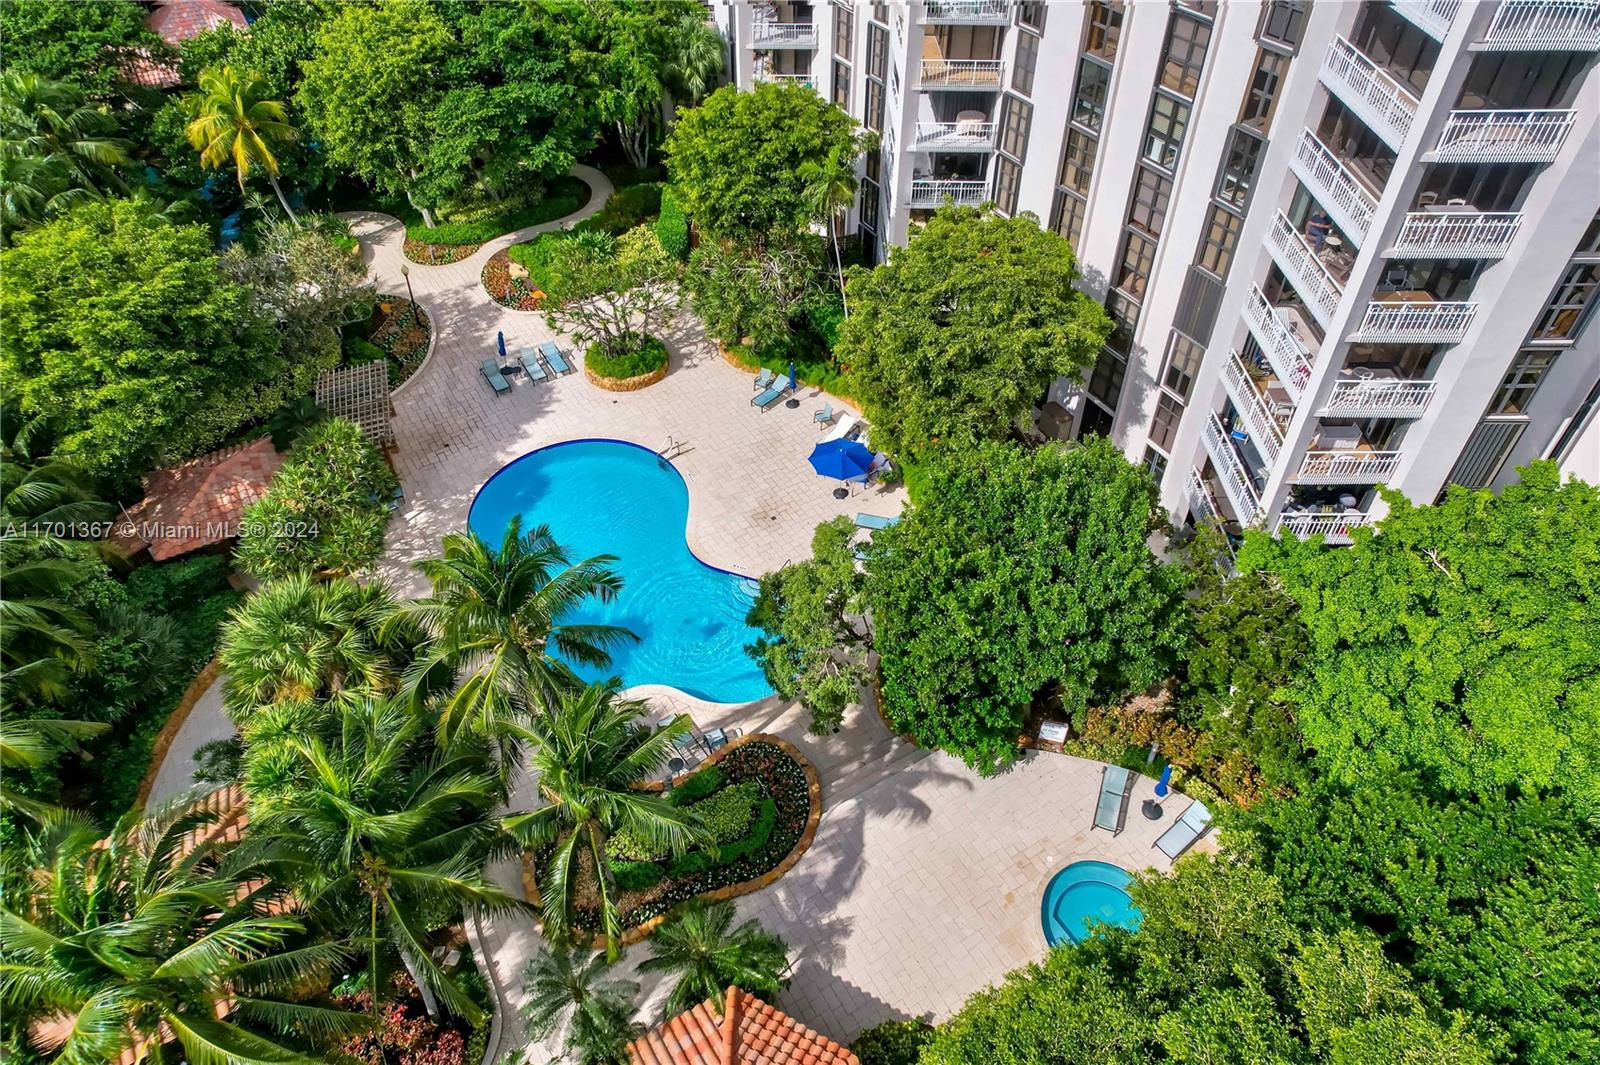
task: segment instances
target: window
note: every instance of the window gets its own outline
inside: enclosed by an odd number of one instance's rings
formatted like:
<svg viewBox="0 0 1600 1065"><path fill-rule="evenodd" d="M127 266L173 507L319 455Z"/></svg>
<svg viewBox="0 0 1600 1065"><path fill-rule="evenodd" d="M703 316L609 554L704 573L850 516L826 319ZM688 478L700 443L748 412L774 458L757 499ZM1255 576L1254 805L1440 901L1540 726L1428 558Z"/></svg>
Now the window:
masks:
<svg viewBox="0 0 1600 1065"><path fill-rule="evenodd" d="M1125 360L1132 348L1133 333L1140 313L1140 306L1137 300L1113 288L1104 306L1113 321L1113 330L1105 345L1107 349Z"/></svg>
<svg viewBox="0 0 1600 1065"><path fill-rule="evenodd" d="M1141 166L1138 170L1129 220L1129 224L1154 237L1159 237L1169 205L1173 186L1170 179L1151 169Z"/></svg>
<svg viewBox="0 0 1600 1065"><path fill-rule="evenodd" d="M1291 49L1298 48L1307 18L1307 5L1299 0L1269 0L1265 5L1258 37L1285 45Z"/></svg>
<svg viewBox="0 0 1600 1065"><path fill-rule="evenodd" d="M1114 60L1117 52L1124 13L1124 5L1119 2L1103 2L1096 0L1089 4L1086 23L1084 50L1109 61Z"/></svg>
<svg viewBox="0 0 1600 1065"><path fill-rule="evenodd" d="M865 126L872 130L881 132L883 128L884 98L884 87L881 81L870 77L866 83L865 106L863 118Z"/></svg>
<svg viewBox="0 0 1600 1065"><path fill-rule="evenodd" d="M1183 399L1188 398L1203 359L1204 351L1202 345L1175 329L1170 336L1166 361L1161 380L1162 385Z"/></svg>
<svg viewBox="0 0 1600 1065"><path fill-rule="evenodd" d="M998 161L994 197L997 210L1006 215L1015 214L1021 167L1019 163L1002 155Z"/></svg>
<svg viewBox="0 0 1600 1065"><path fill-rule="evenodd" d="M1600 214L1587 227L1573 258L1586 258L1592 256L1600 255Z"/></svg>
<svg viewBox="0 0 1600 1065"><path fill-rule="evenodd" d="M1072 120L1098 133L1102 126L1111 70L1087 57L1079 65L1077 91L1072 114Z"/></svg>
<svg viewBox="0 0 1600 1065"><path fill-rule="evenodd" d="M859 223L862 228L875 232L878 228L880 189L877 184L869 178L864 178L860 185L860 204Z"/></svg>
<svg viewBox="0 0 1600 1065"><path fill-rule="evenodd" d="M1173 98L1157 93L1153 104L1144 155L1145 159L1168 170L1174 169L1190 115L1190 106Z"/></svg>
<svg viewBox="0 0 1600 1065"><path fill-rule="evenodd" d="M1126 370L1126 363L1111 350L1103 349L1092 372L1087 388L1089 394L1111 411L1116 409Z"/></svg>
<svg viewBox="0 0 1600 1065"><path fill-rule="evenodd" d="M1559 350L1529 348L1518 352L1489 409L1489 415L1526 414L1544 377L1556 361Z"/></svg>
<svg viewBox="0 0 1600 1065"><path fill-rule="evenodd" d="M887 51L887 31L881 27L869 25L867 42L867 74L880 79L884 77Z"/></svg>
<svg viewBox="0 0 1600 1065"><path fill-rule="evenodd" d="M1194 18L1175 14L1172 19L1161 75L1161 84L1171 90L1191 99L1195 96L1211 33L1211 25Z"/></svg>
<svg viewBox="0 0 1600 1065"><path fill-rule="evenodd" d="M1000 151L1019 161L1024 160L1031 119L1032 106L1018 97L1009 94L1003 99L999 146Z"/></svg>
<svg viewBox="0 0 1600 1065"><path fill-rule="evenodd" d="M1117 272L1116 286L1134 299L1142 299L1150 275L1156 248L1155 242L1135 232L1128 232L1124 238L1124 245Z"/></svg>
<svg viewBox="0 0 1600 1065"><path fill-rule="evenodd" d="M1569 268L1534 328L1533 337L1537 339L1569 338L1575 336L1592 306L1597 286L1600 286L1600 263L1578 263Z"/></svg>
<svg viewBox="0 0 1600 1065"><path fill-rule="evenodd" d="M834 64L832 95L833 103L842 109L848 111L852 73L850 65L837 61Z"/></svg>
<svg viewBox="0 0 1600 1065"><path fill-rule="evenodd" d="M1265 141L1243 130L1235 129L1232 133L1228 151L1225 157L1217 191L1218 198L1242 211L1247 206L1255 169L1258 165Z"/></svg>
<svg viewBox="0 0 1600 1065"><path fill-rule="evenodd" d="M1256 69L1247 91L1240 122L1264 132L1268 128L1280 88L1289 63L1288 57L1263 49L1258 52Z"/></svg>
<svg viewBox="0 0 1600 1065"><path fill-rule="evenodd" d="M1018 25L1040 31L1044 28L1047 15L1047 4L1038 0L1031 2L1019 2L1016 7L1016 21Z"/></svg>
<svg viewBox="0 0 1600 1065"><path fill-rule="evenodd" d="M1098 140L1077 130L1069 130L1063 155L1059 184L1085 195L1089 192Z"/></svg>
<svg viewBox="0 0 1600 1065"><path fill-rule="evenodd" d="M1167 457L1163 455L1152 447L1146 447L1143 465L1151 475L1152 479L1158 483L1163 479L1168 463Z"/></svg>
<svg viewBox="0 0 1600 1065"><path fill-rule="evenodd" d="M1214 203L1210 208L1210 212L1204 232L1199 265L1220 277L1225 277L1237 246L1242 226L1242 219Z"/></svg>
<svg viewBox="0 0 1600 1065"><path fill-rule="evenodd" d="M1168 393L1162 391L1158 398L1150 430L1150 441L1157 446L1170 450L1183 414L1184 407L1182 402Z"/></svg>
<svg viewBox="0 0 1600 1065"><path fill-rule="evenodd" d="M1075 249L1081 236L1083 222L1086 214L1086 201L1063 189L1058 189L1054 200L1052 227L1057 233L1068 241Z"/></svg>
<svg viewBox="0 0 1600 1065"><path fill-rule="evenodd" d="M1017 91L1030 96L1033 91L1040 41L1039 37L1026 32L1018 33L1014 63L1012 87Z"/></svg>
<svg viewBox="0 0 1600 1065"><path fill-rule="evenodd" d="M853 30L854 22L853 13L847 9L841 9L835 12L834 25L834 50L836 57L850 61L853 57Z"/></svg>

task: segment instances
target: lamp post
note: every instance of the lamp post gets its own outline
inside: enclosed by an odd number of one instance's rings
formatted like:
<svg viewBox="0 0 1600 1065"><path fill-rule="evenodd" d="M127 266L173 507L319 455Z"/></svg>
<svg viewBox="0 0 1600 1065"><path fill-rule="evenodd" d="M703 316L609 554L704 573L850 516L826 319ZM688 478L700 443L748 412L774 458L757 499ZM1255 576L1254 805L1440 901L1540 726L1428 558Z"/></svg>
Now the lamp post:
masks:
<svg viewBox="0 0 1600 1065"><path fill-rule="evenodd" d="M407 265L402 264L400 270L406 282L408 293L408 298L410 302L415 303L414 295L409 277L409 269Z"/></svg>

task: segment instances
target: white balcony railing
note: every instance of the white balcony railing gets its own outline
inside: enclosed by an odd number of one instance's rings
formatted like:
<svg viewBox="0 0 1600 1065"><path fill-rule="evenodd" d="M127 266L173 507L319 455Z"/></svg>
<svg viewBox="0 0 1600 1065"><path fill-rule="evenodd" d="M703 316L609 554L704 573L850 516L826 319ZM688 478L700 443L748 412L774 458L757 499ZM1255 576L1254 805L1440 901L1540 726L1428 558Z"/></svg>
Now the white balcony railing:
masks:
<svg viewBox="0 0 1600 1065"><path fill-rule="evenodd" d="M1491 51L1530 50L1600 50L1600 0L1502 0L1478 48Z"/></svg>
<svg viewBox="0 0 1600 1065"><path fill-rule="evenodd" d="M1401 454L1395 451L1327 450L1329 451L1307 451L1296 479L1299 483L1322 484L1381 483L1392 477L1399 465Z"/></svg>
<svg viewBox="0 0 1600 1065"><path fill-rule="evenodd" d="M1461 0L1391 0L1393 8L1404 17L1436 39L1442 42L1448 34L1452 21L1460 6Z"/></svg>
<svg viewBox="0 0 1600 1065"><path fill-rule="evenodd" d="M1268 244L1279 266L1324 328L1330 324L1342 295L1342 286L1322 263L1281 211L1278 211L1268 235Z"/></svg>
<svg viewBox="0 0 1600 1065"><path fill-rule="evenodd" d="M1210 412L1204 426L1203 442L1222 483L1224 493L1229 497L1239 523L1247 525L1255 521L1260 512L1259 497L1239 456L1215 412Z"/></svg>
<svg viewBox="0 0 1600 1065"><path fill-rule="evenodd" d="M921 63L920 84L923 88L972 88L991 89L998 88L1002 85L1003 65L1002 60L949 60L924 58Z"/></svg>
<svg viewBox="0 0 1600 1065"><path fill-rule="evenodd" d="M1296 338L1283 319L1258 287L1253 285L1247 295L1244 312L1248 326L1281 381L1294 399L1298 399L1312 374L1313 358Z"/></svg>
<svg viewBox="0 0 1600 1065"><path fill-rule="evenodd" d="M1352 529L1370 524L1371 515L1360 511L1347 511L1342 513L1324 513L1310 512L1281 514L1274 530L1276 535L1291 533L1302 539L1317 535L1323 536L1325 545L1347 545L1353 542Z"/></svg>
<svg viewBox="0 0 1600 1065"><path fill-rule="evenodd" d="M1269 409L1236 351L1230 351L1230 356L1223 368L1223 380L1225 388L1260 453L1269 462L1275 462L1283 444L1283 429Z"/></svg>
<svg viewBox="0 0 1600 1065"><path fill-rule="evenodd" d="M1542 163L1554 160L1574 123L1575 113L1569 110L1466 110L1452 112L1441 131L1437 145L1427 158L1436 163Z"/></svg>
<svg viewBox="0 0 1600 1065"><path fill-rule="evenodd" d="M1349 419L1374 417L1397 418L1418 418L1424 413L1435 391L1436 382L1419 380L1347 379L1337 382L1319 413L1320 417Z"/></svg>
<svg viewBox="0 0 1600 1065"><path fill-rule="evenodd" d="M1364 244L1377 208L1377 199L1343 163L1308 129L1303 132L1292 161L1293 170L1313 193L1338 226L1359 245Z"/></svg>
<svg viewBox="0 0 1600 1065"><path fill-rule="evenodd" d="M927 123L919 122L916 126L913 147L920 150L959 151L964 150L993 150L997 123L963 121L959 122Z"/></svg>
<svg viewBox="0 0 1600 1065"><path fill-rule="evenodd" d="M752 41L754 47L776 47L809 48L815 45L817 38L816 26L810 22L782 22L763 19L753 22Z"/></svg>
<svg viewBox="0 0 1600 1065"><path fill-rule="evenodd" d="M909 204L913 207L942 207L947 198L957 206L977 206L989 199L988 182L980 180L929 179L915 179L912 183Z"/></svg>
<svg viewBox="0 0 1600 1065"><path fill-rule="evenodd" d="M924 22L929 23L1006 23L1010 18L1009 5L1003 0L926 0Z"/></svg>
<svg viewBox="0 0 1600 1065"><path fill-rule="evenodd" d="M1353 342L1374 343L1455 343L1462 339L1475 317L1476 302L1399 302L1373 301L1368 306L1362 321L1352 338Z"/></svg>
<svg viewBox="0 0 1600 1065"><path fill-rule="evenodd" d="M1519 229L1522 215L1518 213L1485 213L1469 211L1432 212L1423 211L1407 213L1389 255L1414 259L1457 258L1465 259L1498 258L1506 254Z"/></svg>
<svg viewBox="0 0 1600 1065"><path fill-rule="evenodd" d="M1191 467L1189 472L1188 495L1195 518L1199 520L1222 520L1223 513L1209 485L1197 469Z"/></svg>
<svg viewBox="0 0 1600 1065"><path fill-rule="evenodd" d="M814 77L810 74L788 73L778 73L758 68L754 75L756 81L788 85L797 84L815 89Z"/></svg>
<svg viewBox="0 0 1600 1065"><path fill-rule="evenodd" d="M1420 103L1414 94L1342 36L1336 36L1324 58L1321 77L1351 109L1393 148L1398 151L1410 130Z"/></svg>

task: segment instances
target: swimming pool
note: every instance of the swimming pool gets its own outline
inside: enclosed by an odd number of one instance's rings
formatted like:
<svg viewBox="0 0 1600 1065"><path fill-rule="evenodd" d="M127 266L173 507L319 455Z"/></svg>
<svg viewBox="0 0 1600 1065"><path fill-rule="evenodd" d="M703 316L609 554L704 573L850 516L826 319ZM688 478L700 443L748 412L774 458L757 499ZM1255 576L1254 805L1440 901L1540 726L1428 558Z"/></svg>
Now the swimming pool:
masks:
<svg viewBox="0 0 1600 1065"><path fill-rule="evenodd" d="M701 563L686 546L688 489L677 469L647 448L621 441L590 439L557 444L527 454L500 469L480 491L469 512L469 527L491 544L498 544L513 515L521 514L525 531L545 523L573 562L598 554L614 554L624 586L611 603L591 602L565 619L569 623L621 625L637 634L641 641L614 650L610 669L573 666L588 681L619 675L625 686L662 683L711 702L750 702L773 693L759 667L744 650L760 633L744 622L755 592L753 580Z"/></svg>
<svg viewBox="0 0 1600 1065"><path fill-rule="evenodd" d="M1138 929L1141 917L1126 889L1132 878L1128 872L1114 865L1096 861L1079 861L1064 867L1051 878L1044 892L1041 917L1046 940L1052 947L1064 940L1079 944L1088 936L1094 924L1105 923L1132 930Z"/></svg>

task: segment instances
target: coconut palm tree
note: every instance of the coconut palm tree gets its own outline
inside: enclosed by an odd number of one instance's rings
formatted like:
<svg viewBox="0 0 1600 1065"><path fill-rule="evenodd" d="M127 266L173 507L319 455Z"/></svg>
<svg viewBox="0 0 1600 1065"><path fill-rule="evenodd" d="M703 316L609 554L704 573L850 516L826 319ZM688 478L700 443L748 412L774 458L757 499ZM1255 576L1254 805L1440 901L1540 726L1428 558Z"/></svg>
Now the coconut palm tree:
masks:
<svg viewBox="0 0 1600 1065"><path fill-rule="evenodd" d="M223 634L219 665L224 675L223 704L230 716L241 725L263 707L284 703L301 703L393 694L410 653L403 626L385 626L399 608L388 586L375 582L365 586L345 577L322 583L301 572L268 583L236 608Z"/></svg>
<svg viewBox="0 0 1600 1065"><path fill-rule="evenodd" d="M135 1047L143 1047L148 1060L162 1061L161 1043L174 1039L191 1062L244 1065L322 1060L314 1048L338 1042L367 1027L366 1018L304 996L306 987L323 984L352 952L342 943L310 943L283 890L260 880L243 882L221 867L229 845L203 841L216 813L171 807L144 818L128 814L106 840L79 815L52 816L31 843L38 868L27 877L28 890L0 907L0 941L7 963L0 971L0 998L11 1025L55 1021L63 1040L50 1060L66 1065L109 1062Z"/></svg>
<svg viewBox="0 0 1600 1065"><path fill-rule="evenodd" d="M0 76L0 183L3 187L0 220L7 226L36 223L61 213L77 203L123 187L117 170L129 162L127 142L115 136L117 121L106 109L90 104L83 92L73 85L14 70Z"/></svg>
<svg viewBox="0 0 1600 1065"><path fill-rule="evenodd" d="M641 971L660 971L677 977L664 1006L665 1017L676 1015L707 999L720 1004L727 987L734 985L769 1001L786 983L788 948L781 938L767 932L754 920L732 927L737 910L730 900L710 904L694 903L656 930L651 937L652 956L640 964Z"/></svg>
<svg viewBox="0 0 1600 1065"><path fill-rule="evenodd" d="M606 839L621 829L663 851L680 853L711 838L695 813L668 803L660 794L636 790L636 785L653 775L672 753L673 741L686 734L689 726L685 717L653 730L640 722L643 703L616 699L614 686L594 684L578 692L565 692L546 706L545 713L507 728L531 747L532 772L546 806L506 818L506 827L527 846L537 849L550 848L548 856L541 856L541 897L546 937L559 942L569 938L577 922L578 898L585 880L592 880L610 958L615 959L622 930L615 883L605 856Z"/></svg>
<svg viewBox="0 0 1600 1065"><path fill-rule="evenodd" d="M848 304L845 292L845 279L838 233L838 216L849 209L858 186L854 163L862 152L870 149L870 143L863 141L845 148L837 147L829 151L823 159L805 162L800 169L806 203L813 215L824 219L835 257L839 288L844 314L848 318Z"/></svg>
<svg viewBox="0 0 1600 1065"><path fill-rule="evenodd" d="M528 715L583 685L565 660L600 668L610 665L609 649L638 638L624 627L565 623L562 619L589 600L610 601L623 584L611 566L617 559L603 554L570 565L567 553L542 525L524 535L519 518L513 518L497 551L469 530L444 536L441 558L422 561L415 566L432 584L432 596L407 604L392 624L413 623L432 638L407 674L406 683L415 698L448 692L439 717L442 743L448 744L465 729L491 739L503 735L506 720Z"/></svg>
<svg viewBox="0 0 1600 1065"><path fill-rule="evenodd" d="M482 1012L432 958L429 937L436 928L458 918L463 908L495 912L525 910L527 904L491 884L482 874L486 862L515 852L491 812L503 796L497 779L481 771L483 754L438 752L431 743L431 723L400 700L358 699L326 709L325 728L269 748L271 766L247 742L244 783L251 805L251 854L265 869L292 886L308 911L339 934L366 944L366 962L376 1010L388 991L395 958L407 967L431 1009L434 996L451 1012L479 1021Z"/></svg>
<svg viewBox="0 0 1600 1065"><path fill-rule="evenodd" d="M626 1045L645 1029L633 1019L639 987L636 982L604 978L612 965L604 954L577 947L554 949L542 947L524 969L524 986L528 999L521 1011L529 1038L537 1040L559 1039L565 1056L584 1065L606 1065L627 1060Z"/></svg>
<svg viewBox="0 0 1600 1065"><path fill-rule="evenodd" d="M190 120L184 129L187 139L201 154L201 166L218 170L231 160L242 193L253 170L262 169L290 222L299 223L278 182L279 165L273 146L293 141L298 133L288 122L284 102L264 98L268 90L265 80L254 71L243 71L226 65L202 71L198 78L199 92L183 99Z"/></svg>

